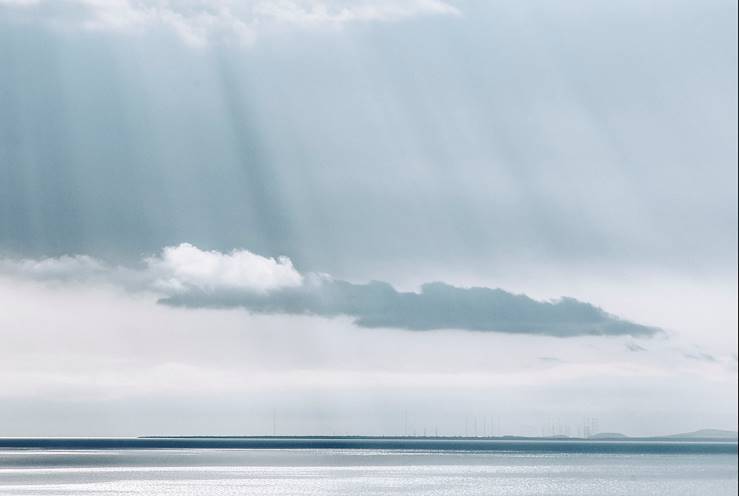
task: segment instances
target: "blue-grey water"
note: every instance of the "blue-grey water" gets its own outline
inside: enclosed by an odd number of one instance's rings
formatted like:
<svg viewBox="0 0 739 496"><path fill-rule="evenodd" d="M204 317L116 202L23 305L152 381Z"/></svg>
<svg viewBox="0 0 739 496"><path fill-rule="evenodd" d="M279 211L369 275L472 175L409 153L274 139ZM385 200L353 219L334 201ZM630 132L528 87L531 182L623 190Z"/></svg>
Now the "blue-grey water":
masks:
<svg viewBox="0 0 739 496"><path fill-rule="evenodd" d="M737 461L736 446L700 449L691 444L684 450L655 448L653 443L643 448L634 443L621 450L580 447L556 449L564 443L540 449L516 449L514 443L501 443L501 449L400 449L352 448L288 449L150 448L63 449L2 447L0 442L0 495L291 495L450 495L566 495L629 496L652 495L737 495Z"/></svg>

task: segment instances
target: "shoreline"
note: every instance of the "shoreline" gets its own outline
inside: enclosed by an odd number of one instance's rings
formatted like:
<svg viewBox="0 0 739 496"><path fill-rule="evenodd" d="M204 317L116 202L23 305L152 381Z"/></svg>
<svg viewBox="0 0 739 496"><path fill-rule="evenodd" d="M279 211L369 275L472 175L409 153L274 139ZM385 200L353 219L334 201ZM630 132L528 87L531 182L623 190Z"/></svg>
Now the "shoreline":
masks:
<svg viewBox="0 0 739 496"><path fill-rule="evenodd" d="M96 450L137 449L264 449L324 450L339 449L353 450L428 451L459 451L579 453L641 453L664 454L738 454L737 441L728 439L696 440L653 438L598 439L506 438L408 437L318 436L302 436L298 437L278 436L255 437L247 436L230 437L212 436L147 436L143 437L100 438L0 438L0 449Z"/></svg>

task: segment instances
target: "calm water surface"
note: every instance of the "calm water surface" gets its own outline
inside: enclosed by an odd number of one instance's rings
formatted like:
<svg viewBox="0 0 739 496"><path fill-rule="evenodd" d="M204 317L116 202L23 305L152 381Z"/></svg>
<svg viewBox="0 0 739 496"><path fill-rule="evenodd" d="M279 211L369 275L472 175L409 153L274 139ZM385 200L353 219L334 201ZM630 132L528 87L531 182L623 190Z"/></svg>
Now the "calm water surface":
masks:
<svg viewBox="0 0 739 496"><path fill-rule="evenodd" d="M574 496L643 495L737 495L737 454L591 453L548 453L500 451L422 451L327 449L122 449L88 450L5 449L0 449L0 495L291 495L446 495L570 495Z"/></svg>

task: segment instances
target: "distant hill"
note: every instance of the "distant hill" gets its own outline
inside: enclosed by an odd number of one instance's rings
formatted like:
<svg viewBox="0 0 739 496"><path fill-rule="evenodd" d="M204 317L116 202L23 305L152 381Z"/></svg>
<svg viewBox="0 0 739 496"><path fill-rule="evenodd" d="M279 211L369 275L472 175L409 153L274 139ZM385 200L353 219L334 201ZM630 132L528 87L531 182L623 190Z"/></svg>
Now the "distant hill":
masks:
<svg viewBox="0 0 739 496"><path fill-rule="evenodd" d="M697 438L708 439L737 439L737 432L733 431L714 429L702 429L694 432L682 433L664 436L664 437L668 438L691 439Z"/></svg>
<svg viewBox="0 0 739 496"><path fill-rule="evenodd" d="M625 435L620 433L613 433L607 432L605 433L597 433L588 437L591 439L623 439L629 437Z"/></svg>
<svg viewBox="0 0 739 496"><path fill-rule="evenodd" d="M669 435L638 438L634 438L620 433L608 432L598 433L590 436L589 439L593 440L640 439L676 439L689 440L693 439L712 440L737 440L737 431L713 429L702 429L693 432L681 433Z"/></svg>

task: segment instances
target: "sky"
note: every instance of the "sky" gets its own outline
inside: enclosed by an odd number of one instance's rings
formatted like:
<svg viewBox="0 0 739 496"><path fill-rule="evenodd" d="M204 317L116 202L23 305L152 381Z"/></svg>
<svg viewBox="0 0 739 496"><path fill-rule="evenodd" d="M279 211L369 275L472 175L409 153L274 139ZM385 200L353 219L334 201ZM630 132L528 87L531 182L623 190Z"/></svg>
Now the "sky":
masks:
<svg viewBox="0 0 739 496"><path fill-rule="evenodd" d="M579 434L597 418L599 430L642 436L737 426L737 3L729 0L683 1L284 0L0 0L0 403L0 436L122 436L152 434Z"/></svg>

